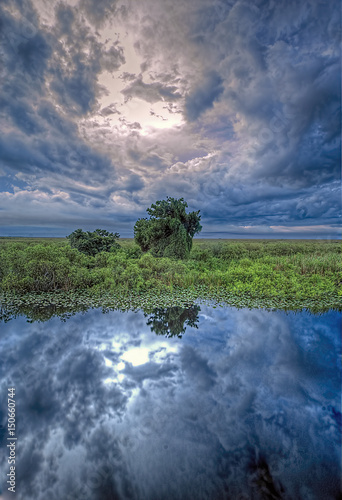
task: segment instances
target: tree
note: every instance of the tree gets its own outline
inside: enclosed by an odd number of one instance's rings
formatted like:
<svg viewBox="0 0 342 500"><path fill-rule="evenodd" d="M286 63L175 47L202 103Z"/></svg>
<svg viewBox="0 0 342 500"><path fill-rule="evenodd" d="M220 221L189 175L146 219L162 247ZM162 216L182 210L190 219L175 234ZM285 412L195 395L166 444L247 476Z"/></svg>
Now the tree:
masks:
<svg viewBox="0 0 342 500"><path fill-rule="evenodd" d="M151 219L143 218L138 220L134 227L134 237L136 242L144 252L151 250L152 254L159 257L186 258L189 254L192 247L192 240L195 234L201 232L200 218L199 211L186 213L187 204L183 198L177 199L168 196L166 200L158 201L146 210Z"/></svg>
<svg viewBox="0 0 342 500"><path fill-rule="evenodd" d="M117 242L120 236L119 233L111 233L105 230L97 229L93 232L85 232L81 229L77 229L66 237L69 239L71 247L74 248L87 255L94 256L98 253L103 251L108 252L112 251L116 249L120 248L120 246Z"/></svg>

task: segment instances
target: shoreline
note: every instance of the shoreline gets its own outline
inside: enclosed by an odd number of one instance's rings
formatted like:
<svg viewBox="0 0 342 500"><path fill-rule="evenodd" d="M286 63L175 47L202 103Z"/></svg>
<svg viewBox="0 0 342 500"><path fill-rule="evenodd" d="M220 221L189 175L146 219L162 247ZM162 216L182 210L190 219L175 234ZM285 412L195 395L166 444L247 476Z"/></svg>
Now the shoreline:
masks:
<svg viewBox="0 0 342 500"><path fill-rule="evenodd" d="M204 294L199 290L182 289L171 292L162 292L157 299L155 295L148 292L140 293L122 293L114 294L109 292L103 293L92 293L88 290L82 290L71 292L58 291L54 292L36 292L27 294L5 293L0 293L0 321L7 321L15 317L25 315L30 321L46 321L53 317L66 318L79 312L85 312L90 309L97 309L102 308L105 313L111 310L132 311L143 310L144 313L149 314L155 310L179 307L186 309L195 304L211 305L213 307L233 308L264 309L274 311L296 312L305 311L319 315L332 310L342 312L342 297L328 296L325 301L310 298L306 299L280 300L275 297L270 298L252 297L245 294L235 295L227 293L210 293Z"/></svg>

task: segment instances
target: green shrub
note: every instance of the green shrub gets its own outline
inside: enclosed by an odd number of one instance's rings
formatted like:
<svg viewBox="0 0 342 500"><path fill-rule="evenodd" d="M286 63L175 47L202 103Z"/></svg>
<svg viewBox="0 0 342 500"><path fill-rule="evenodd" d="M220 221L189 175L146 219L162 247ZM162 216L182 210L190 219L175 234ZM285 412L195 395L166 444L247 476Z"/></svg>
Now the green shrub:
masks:
<svg viewBox="0 0 342 500"><path fill-rule="evenodd" d="M80 229L79 228L66 237L69 241L72 248L75 248L79 251L85 254L90 256L94 256L101 252L110 252L116 250L120 248L120 246L117 242L120 236L119 233L110 233L105 230L97 229L93 232L85 232Z"/></svg>

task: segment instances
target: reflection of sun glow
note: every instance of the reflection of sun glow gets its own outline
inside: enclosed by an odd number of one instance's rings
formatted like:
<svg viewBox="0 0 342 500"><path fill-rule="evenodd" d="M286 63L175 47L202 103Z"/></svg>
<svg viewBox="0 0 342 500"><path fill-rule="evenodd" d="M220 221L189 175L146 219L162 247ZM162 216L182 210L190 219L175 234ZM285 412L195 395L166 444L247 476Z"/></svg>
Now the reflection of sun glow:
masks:
<svg viewBox="0 0 342 500"><path fill-rule="evenodd" d="M110 378L108 378L104 380L104 382L105 384L114 383L116 382L116 379Z"/></svg>
<svg viewBox="0 0 342 500"><path fill-rule="evenodd" d="M149 349L145 348L141 348L137 347L138 348L133 348L128 351L127 351L120 357L125 361L130 362L133 366L137 366L148 362L149 360Z"/></svg>
<svg viewBox="0 0 342 500"><path fill-rule="evenodd" d="M113 366L113 362L107 358L103 358L105 359L105 364L108 368L108 366Z"/></svg>

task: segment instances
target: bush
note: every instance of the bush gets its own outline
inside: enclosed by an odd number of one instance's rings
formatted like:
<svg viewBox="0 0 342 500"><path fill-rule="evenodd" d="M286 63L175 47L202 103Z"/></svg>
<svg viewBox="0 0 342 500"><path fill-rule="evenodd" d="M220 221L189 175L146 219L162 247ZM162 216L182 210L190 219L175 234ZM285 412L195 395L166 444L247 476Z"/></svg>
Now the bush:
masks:
<svg viewBox="0 0 342 500"><path fill-rule="evenodd" d="M120 248L120 246L117 242L120 236L119 233L110 233L105 230L97 229L93 232L85 232L80 229L74 230L74 232L67 236L67 238L70 242L71 247L76 249L81 252L87 255L94 256L101 252L110 252Z"/></svg>

